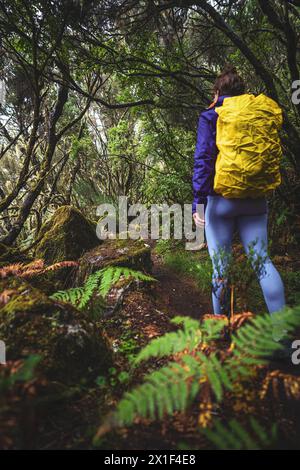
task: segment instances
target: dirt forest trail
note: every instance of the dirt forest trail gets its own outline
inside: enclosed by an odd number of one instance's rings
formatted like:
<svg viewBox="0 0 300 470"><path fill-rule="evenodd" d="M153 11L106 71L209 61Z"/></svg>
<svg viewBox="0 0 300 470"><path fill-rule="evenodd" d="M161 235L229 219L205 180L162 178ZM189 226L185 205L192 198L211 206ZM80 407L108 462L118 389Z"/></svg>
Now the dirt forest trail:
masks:
<svg viewBox="0 0 300 470"><path fill-rule="evenodd" d="M158 281L151 285L148 291L144 287L136 292L129 292L125 297L122 308L119 314L120 324L112 330L114 337L121 336L125 322L131 330L140 348L145 346L149 341L171 331L175 331L169 320L177 316L187 316L200 320L204 315L212 312L209 295L203 293L192 276L179 273L165 262L164 257L158 254L155 249L155 242L146 241L151 247L151 256L152 266L151 275ZM124 427L107 437L108 446L113 443L115 449L176 449L179 441L194 446L205 447L204 439L197 431L199 411L197 403L186 415L176 414L172 417L165 417L164 422L156 421L152 423L148 421L133 425L129 428ZM149 369L153 370L162 366L165 360L156 359L139 368L135 373L132 383L139 384ZM116 405L123 394L117 387L115 391L117 395L110 398Z"/></svg>
<svg viewBox="0 0 300 470"><path fill-rule="evenodd" d="M189 316L196 319L200 319L205 314L211 313L211 304L210 300L199 288L196 281L191 277L177 273L172 268L165 264L161 256L155 253L153 247L151 257L153 265L152 274L158 280L153 294L161 309L165 310L172 317L178 315L185 316Z"/></svg>

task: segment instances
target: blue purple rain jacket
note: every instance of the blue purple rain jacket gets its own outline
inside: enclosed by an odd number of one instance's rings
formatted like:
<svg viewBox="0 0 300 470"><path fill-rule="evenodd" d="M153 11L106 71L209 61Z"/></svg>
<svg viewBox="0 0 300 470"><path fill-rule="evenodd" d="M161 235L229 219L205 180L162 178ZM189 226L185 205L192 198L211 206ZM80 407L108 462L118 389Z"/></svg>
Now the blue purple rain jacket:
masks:
<svg viewBox="0 0 300 470"><path fill-rule="evenodd" d="M217 194L213 189L214 178L215 174L215 164L218 151L216 144L216 125L218 116L214 108L222 105L224 98L231 96L229 95L221 95L218 99L215 106L202 112L199 119L197 134L197 141L194 156L193 185L193 190L194 198L192 208L192 213L196 212L196 204L206 204L208 195L213 195Z"/></svg>

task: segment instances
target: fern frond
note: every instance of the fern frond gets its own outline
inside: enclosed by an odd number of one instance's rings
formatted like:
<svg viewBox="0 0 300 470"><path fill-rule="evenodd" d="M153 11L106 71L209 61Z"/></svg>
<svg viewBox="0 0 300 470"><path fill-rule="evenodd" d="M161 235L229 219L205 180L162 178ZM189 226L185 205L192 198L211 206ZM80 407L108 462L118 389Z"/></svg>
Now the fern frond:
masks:
<svg viewBox="0 0 300 470"><path fill-rule="evenodd" d="M183 327L185 331L192 330L199 328L199 326L200 324L198 320L193 319L189 317L181 316L177 316L172 319L171 318L171 323L173 323L177 325L183 326Z"/></svg>
<svg viewBox="0 0 300 470"><path fill-rule="evenodd" d="M222 323L218 326L212 323L201 323L190 318L176 317L173 322L182 325L183 329L169 333L152 341L137 355L135 362L139 363L152 357L170 356L182 351L179 362L174 362L148 376L143 384L131 392L128 392L118 406L116 412L117 421L129 425L136 416L155 418L160 418L166 413L171 413L175 410L183 411L192 398L196 396L201 386L209 384L217 400L222 400L225 390L234 390L234 384L242 378L250 380L256 367L266 364L268 356L282 346L273 339L273 331L274 323L279 322L282 328L289 332L300 326L300 306L293 309L288 309L278 314L257 316L250 319L233 335L233 343L225 359L219 359L216 353L212 353L207 357L198 347L201 342L216 338L221 329ZM235 423L231 423L231 431L242 439L242 445L250 447L253 443Z"/></svg>
<svg viewBox="0 0 300 470"><path fill-rule="evenodd" d="M100 271L101 277L101 282L99 288L99 292L102 297L105 298L113 284L117 283L121 277L122 271L123 270L119 269L115 270L113 266L108 268Z"/></svg>
<svg viewBox="0 0 300 470"><path fill-rule="evenodd" d="M196 332L194 331L187 331L179 330L176 332L172 332L168 333L161 337L159 337L150 342L137 356L134 361L137 364L141 362L149 359L152 357L161 357L170 356L174 354L179 353L185 350L190 351L194 350L201 342L201 331Z"/></svg>
<svg viewBox="0 0 300 470"><path fill-rule="evenodd" d="M83 294L80 300L80 302L78 306L79 309L83 309L87 304L90 300L101 282L103 274L103 270L99 270L94 273L91 274L87 279L83 287Z"/></svg>
<svg viewBox="0 0 300 470"><path fill-rule="evenodd" d="M64 302L66 302L70 303L76 307L83 297L86 290L82 287L75 287L77 288L73 288L66 290L68 291L59 291L51 295L50 298Z"/></svg>
<svg viewBox="0 0 300 470"><path fill-rule="evenodd" d="M112 266L101 270L102 274L101 283L99 291L101 296L105 298L109 291L111 287L119 281L122 276L125 279L132 278L137 280L146 281L156 281L153 277L145 274L139 271L134 270L126 267Z"/></svg>
<svg viewBox="0 0 300 470"><path fill-rule="evenodd" d="M69 289L65 291L61 291L57 292L50 297L52 298L71 303L80 309L85 308L97 290L103 298L105 298L113 285L117 283L122 276L126 279L131 278L144 281L156 281L153 277L138 271L124 267L114 266L108 266L89 275L84 285L84 286Z"/></svg>
<svg viewBox="0 0 300 470"><path fill-rule="evenodd" d="M271 446L276 438L276 428L274 425L270 431L263 428L257 420L251 417L249 421L249 431L244 428L237 420L230 420L227 426L223 425L220 420L215 420L213 429L205 428L202 431L206 436L218 449L225 450L259 450Z"/></svg>
<svg viewBox="0 0 300 470"><path fill-rule="evenodd" d="M75 267L79 265L80 264L76 261L60 261L62 262L57 262L51 265L46 267L43 271L44 272L53 271L67 267Z"/></svg>
<svg viewBox="0 0 300 470"><path fill-rule="evenodd" d="M300 307L291 310L287 309L281 313L276 313L271 316L268 314L258 316L252 319L235 333L232 340L235 346L234 351L234 355L253 356L259 358L269 357L275 350L282 349L282 345L278 342L274 341L273 334L274 325L280 324L281 329L287 333L293 331L296 327L300 325Z"/></svg>
<svg viewBox="0 0 300 470"><path fill-rule="evenodd" d="M300 377L295 375L286 373L279 370L276 370L269 372L265 378L259 395L262 400L269 394L278 401L282 404L283 400L300 400Z"/></svg>
<svg viewBox="0 0 300 470"><path fill-rule="evenodd" d="M31 278L46 273L44 272L55 271L67 267L78 266L78 262L74 261L64 261L55 263L49 266L45 267L43 259L38 259L26 264L22 263L16 263L5 266L0 269L0 278L4 278L10 276L15 276L21 278Z"/></svg>
<svg viewBox="0 0 300 470"><path fill-rule="evenodd" d="M225 320L220 321L216 319L210 318L205 320L201 323L197 320L188 317L176 316L170 321L176 325L180 325L184 328L174 332L168 333L161 337L155 339L151 342L139 353L135 359L135 363L139 363L152 357L161 357L170 356L184 351L191 352L198 348L202 344L216 339L220 334L226 324Z"/></svg>
<svg viewBox="0 0 300 470"><path fill-rule="evenodd" d="M199 389L199 369L192 367L185 367L175 362L171 362L166 366L157 371L155 371L146 377L145 382L131 392L127 392L119 403L114 416L114 420L119 426L131 424L136 417L155 419L161 419L166 414L172 415L177 410L181 410L185 409L189 402L194 399Z"/></svg>
<svg viewBox="0 0 300 470"><path fill-rule="evenodd" d="M219 319L216 315L215 318L208 318L204 319L201 325L203 333L203 341L206 342L212 341L219 338L221 333L228 324L228 320L225 318L221 318Z"/></svg>
<svg viewBox="0 0 300 470"><path fill-rule="evenodd" d="M0 278L4 278L8 276L9 275L18 275L22 270L24 266L24 264L22 263L15 263L2 267L0 270Z"/></svg>
<svg viewBox="0 0 300 470"><path fill-rule="evenodd" d="M157 338L147 345L147 347L142 350L135 359L135 363L139 363L148 359L152 357L158 357L169 356L179 352L186 348L187 340L186 336L182 330L179 330L179 332L172 332L168 333L162 337Z"/></svg>
<svg viewBox="0 0 300 470"><path fill-rule="evenodd" d="M218 401L222 400L223 394L223 389L225 388L232 389L232 385L230 377L225 369L217 358L215 353L207 357L203 353L199 352L196 354L200 361L201 376L206 378L210 385Z"/></svg>

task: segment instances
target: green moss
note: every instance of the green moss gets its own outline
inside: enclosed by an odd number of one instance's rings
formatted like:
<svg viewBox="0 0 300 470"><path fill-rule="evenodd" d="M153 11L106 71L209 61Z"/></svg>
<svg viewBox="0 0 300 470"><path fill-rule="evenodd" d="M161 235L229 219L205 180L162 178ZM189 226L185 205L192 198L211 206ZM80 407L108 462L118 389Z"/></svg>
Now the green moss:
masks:
<svg viewBox="0 0 300 470"><path fill-rule="evenodd" d="M105 372L111 363L109 349L96 326L83 314L70 305L49 299L46 295L26 282L18 279L6 279L1 285L1 291L9 291L9 301L0 308L0 338L6 342L8 360L16 360L23 359L33 354L43 356L38 368L39 372L49 379L69 383L80 381L86 379L93 378L99 374Z"/></svg>
<svg viewBox="0 0 300 470"><path fill-rule="evenodd" d="M83 252L92 248L102 243L96 236L96 226L89 220L77 209L71 206L61 206L54 214L51 219L43 224L38 235L41 239L36 248L35 253L35 257L44 259L46 265L65 260L75 260L79 258Z"/></svg>
<svg viewBox="0 0 300 470"><path fill-rule="evenodd" d="M50 295L59 290L65 289L69 284L71 280L71 274L74 268L75 272L76 268L69 267L65 267L57 271L55 270L51 270L39 275L30 278L30 284L46 294Z"/></svg>
<svg viewBox="0 0 300 470"><path fill-rule="evenodd" d="M280 272L282 276L285 289L287 304L292 307L300 304L300 271L296 271L284 272L282 271Z"/></svg>
<svg viewBox="0 0 300 470"><path fill-rule="evenodd" d="M8 246L2 243L0 243L0 267L3 266L13 263L20 262L28 262L32 261L32 258L31 258L26 255L21 253L17 248Z"/></svg>
<svg viewBox="0 0 300 470"><path fill-rule="evenodd" d="M16 278L11 278L13 279L8 279L4 282L1 283L1 291L7 290L11 290L12 292L10 301L7 303L0 309L1 315L14 315L18 313L27 313L29 312L33 314L38 312L42 308L45 312L51 305L51 301L44 293L25 282L22 282Z"/></svg>

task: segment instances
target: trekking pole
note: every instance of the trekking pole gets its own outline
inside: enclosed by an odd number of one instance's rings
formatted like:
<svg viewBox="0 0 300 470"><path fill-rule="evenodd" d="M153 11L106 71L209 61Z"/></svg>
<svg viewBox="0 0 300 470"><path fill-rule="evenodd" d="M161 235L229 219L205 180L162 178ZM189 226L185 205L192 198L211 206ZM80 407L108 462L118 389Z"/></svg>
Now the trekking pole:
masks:
<svg viewBox="0 0 300 470"><path fill-rule="evenodd" d="M230 310L231 320L233 320L234 314L234 287L232 284L231 288L230 301Z"/></svg>

